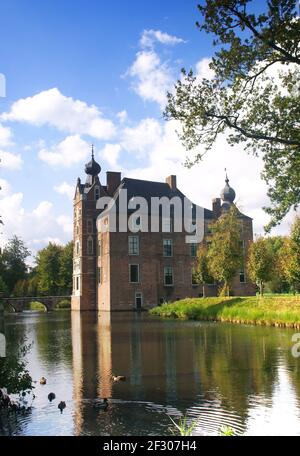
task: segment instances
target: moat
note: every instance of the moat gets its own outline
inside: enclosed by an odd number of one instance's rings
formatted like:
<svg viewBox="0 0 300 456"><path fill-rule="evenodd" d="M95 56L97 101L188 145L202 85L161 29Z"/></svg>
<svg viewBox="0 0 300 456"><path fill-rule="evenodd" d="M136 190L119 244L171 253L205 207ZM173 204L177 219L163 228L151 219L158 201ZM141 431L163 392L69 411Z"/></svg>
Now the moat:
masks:
<svg viewBox="0 0 300 456"><path fill-rule="evenodd" d="M47 379L47 385L35 384L35 398L32 412L25 416L1 416L0 435L170 435L170 415L174 420L186 414L188 419L198 421L193 434L217 435L222 426L230 426L239 434L262 435L300 435L300 358L296 359L291 356L291 338L294 330L213 323L189 322L162 320L143 313L106 313L100 314L57 311L51 313L25 312L21 314L5 315L5 331L9 348L15 350L25 334L31 348L27 355L29 370L35 381L44 375ZM110 398L107 411L96 409L97 398ZM126 375L126 382L112 382L112 375ZM60 400L65 401L67 406L62 415L56 406ZM47 398L50 391L56 393L56 399L50 404Z"/></svg>

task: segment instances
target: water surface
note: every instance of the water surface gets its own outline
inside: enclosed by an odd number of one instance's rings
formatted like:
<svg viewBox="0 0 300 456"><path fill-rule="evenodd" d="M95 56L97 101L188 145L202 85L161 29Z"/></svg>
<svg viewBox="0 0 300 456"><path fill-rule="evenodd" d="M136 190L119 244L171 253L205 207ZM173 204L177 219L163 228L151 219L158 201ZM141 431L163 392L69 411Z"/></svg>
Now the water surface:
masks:
<svg viewBox="0 0 300 456"><path fill-rule="evenodd" d="M175 420L184 415L196 423L194 434L216 435L222 426L230 426L239 434L262 435L300 435L300 358L296 359L291 356L292 330L216 323L186 322L160 319L144 313L105 313L99 314L58 311L51 313L26 312L22 314L7 315L5 319L5 331L9 349L15 350L24 336L32 346L27 356L29 370L36 381L43 375L48 379L45 387L36 382L34 406L31 415L7 418L2 417L0 423L0 435L170 435L170 416ZM109 409L105 412L96 408L97 401L105 397L109 398ZM126 382L112 382L112 374L127 376ZM61 399L68 405L62 415L56 406ZM50 404L47 398L49 392L56 393L56 400Z"/></svg>

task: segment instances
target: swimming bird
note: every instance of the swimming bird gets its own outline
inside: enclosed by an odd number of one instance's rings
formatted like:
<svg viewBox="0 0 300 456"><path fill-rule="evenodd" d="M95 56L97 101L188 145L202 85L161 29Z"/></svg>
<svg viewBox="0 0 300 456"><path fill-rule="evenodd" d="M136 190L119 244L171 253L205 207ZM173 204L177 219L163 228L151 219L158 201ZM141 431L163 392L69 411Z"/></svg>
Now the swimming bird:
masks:
<svg viewBox="0 0 300 456"><path fill-rule="evenodd" d="M105 398L99 403L95 403L93 406L93 408L98 409L105 411L107 410L108 406L108 400L109 399Z"/></svg>
<svg viewBox="0 0 300 456"><path fill-rule="evenodd" d="M56 395L52 392L51 391L48 395L48 400L51 402L55 399Z"/></svg>
<svg viewBox="0 0 300 456"><path fill-rule="evenodd" d="M45 385L47 382L46 378L45 377L41 377L40 382L41 385Z"/></svg>
<svg viewBox="0 0 300 456"><path fill-rule="evenodd" d="M66 407L66 405L65 401L61 401L58 405L59 410L60 408L61 414Z"/></svg>
<svg viewBox="0 0 300 456"><path fill-rule="evenodd" d="M126 381L126 377L124 376L118 375L120 376L114 376L113 374L112 378L114 382L121 381Z"/></svg>

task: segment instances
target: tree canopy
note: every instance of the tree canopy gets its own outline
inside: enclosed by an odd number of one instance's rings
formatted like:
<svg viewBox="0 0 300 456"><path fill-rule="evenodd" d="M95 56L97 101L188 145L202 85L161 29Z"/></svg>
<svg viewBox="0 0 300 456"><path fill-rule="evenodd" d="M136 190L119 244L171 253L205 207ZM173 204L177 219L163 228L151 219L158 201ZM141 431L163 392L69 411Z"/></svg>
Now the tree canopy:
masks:
<svg viewBox="0 0 300 456"><path fill-rule="evenodd" d="M210 275L217 281L221 282L223 284L223 288L219 294L229 295L231 282L239 269L243 266L243 249L241 243L241 222L238 216L238 209L233 205L230 209L211 225L212 233L208 253L208 266Z"/></svg>
<svg viewBox="0 0 300 456"><path fill-rule="evenodd" d="M5 290L11 293L19 279L22 280L26 278L27 269L26 260L30 253L25 244L21 239L14 235L8 242L5 246L3 250L0 255L0 276L2 280L5 284Z"/></svg>
<svg viewBox="0 0 300 456"><path fill-rule="evenodd" d="M267 231L280 222L290 209L298 206L300 199L300 70L300 20L297 14L297 0L272 0L255 4L249 0L207 0L197 7L202 18L197 24L198 28L214 37L213 43L217 48L209 66L214 73L214 77L200 80L194 73L183 70L183 77L176 83L174 92L168 94L168 102L165 112L166 119L175 119L181 122L182 129L180 137L189 152L198 145L204 145L204 152L189 156L186 165L191 166L202 159L204 153L212 147L219 135L223 134L231 145L242 143L246 150L262 157L264 165L262 176L268 185L269 207L264 208L271 217L270 222L266 227Z"/></svg>
<svg viewBox="0 0 300 456"><path fill-rule="evenodd" d="M271 245L266 238L260 237L253 242L251 244L249 249L248 258L247 270L250 278L253 282L258 284L259 286L261 296L263 295L265 282L271 280L275 265L275 257L272 250Z"/></svg>

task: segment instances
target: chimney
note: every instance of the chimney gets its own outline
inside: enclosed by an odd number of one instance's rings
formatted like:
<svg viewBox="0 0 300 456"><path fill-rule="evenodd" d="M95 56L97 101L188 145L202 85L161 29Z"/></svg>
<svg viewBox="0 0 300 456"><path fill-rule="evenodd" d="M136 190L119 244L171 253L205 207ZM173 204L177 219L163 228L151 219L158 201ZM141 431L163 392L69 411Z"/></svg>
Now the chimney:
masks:
<svg viewBox="0 0 300 456"><path fill-rule="evenodd" d="M106 176L107 174L107 192L111 197L120 184L121 180L121 172L117 172L107 171Z"/></svg>
<svg viewBox="0 0 300 456"><path fill-rule="evenodd" d="M221 214L221 200L220 198L216 198L212 200L212 209L215 216L217 219Z"/></svg>
<svg viewBox="0 0 300 456"><path fill-rule="evenodd" d="M166 178L166 183L170 186L171 190L176 190L177 188L176 179L176 175L171 175Z"/></svg>

